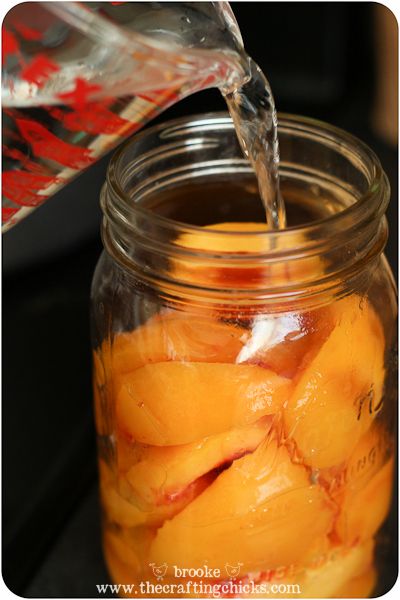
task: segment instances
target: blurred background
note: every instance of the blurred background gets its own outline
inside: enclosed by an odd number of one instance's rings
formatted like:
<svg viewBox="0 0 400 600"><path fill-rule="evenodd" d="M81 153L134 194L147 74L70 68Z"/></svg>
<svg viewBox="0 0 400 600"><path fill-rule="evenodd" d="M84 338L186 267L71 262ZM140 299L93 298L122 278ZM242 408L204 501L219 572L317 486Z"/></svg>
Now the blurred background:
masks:
<svg viewBox="0 0 400 600"><path fill-rule="evenodd" d="M97 259L101 251L99 193L110 156L106 156L3 237L3 578L12 591L25 597L95 597L95 584L108 582L101 556L98 508L96 490L96 454L92 412L89 313L90 282ZM278 111L295 113L325 120L358 136L377 153L390 180L392 196L388 212L390 231L387 255L397 278L397 213L398 31L396 19L389 10L380 4L357 2L232 2L248 53L258 62L270 81ZM186 99L165 112L150 124L185 115L213 110L224 110L224 102L217 91L206 91ZM386 590L390 588L396 577L397 561L394 547L387 564Z"/></svg>

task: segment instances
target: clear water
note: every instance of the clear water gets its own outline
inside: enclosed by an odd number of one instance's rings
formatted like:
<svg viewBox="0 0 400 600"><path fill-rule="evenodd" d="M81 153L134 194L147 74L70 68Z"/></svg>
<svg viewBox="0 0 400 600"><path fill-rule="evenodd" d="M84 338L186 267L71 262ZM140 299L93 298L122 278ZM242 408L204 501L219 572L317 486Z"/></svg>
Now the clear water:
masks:
<svg viewBox="0 0 400 600"><path fill-rule="evenodd" d="M251 58L247 57L249 62L249 79L245 84L225 96L228 107L235 126L236 132L244 153L253 166L258 181L259 191L264 207L268 226L273 229L284 228L286 224L285 208L279 185L279 149L277 127L277 118L274 100L269 83L260 68Z"/></svg>

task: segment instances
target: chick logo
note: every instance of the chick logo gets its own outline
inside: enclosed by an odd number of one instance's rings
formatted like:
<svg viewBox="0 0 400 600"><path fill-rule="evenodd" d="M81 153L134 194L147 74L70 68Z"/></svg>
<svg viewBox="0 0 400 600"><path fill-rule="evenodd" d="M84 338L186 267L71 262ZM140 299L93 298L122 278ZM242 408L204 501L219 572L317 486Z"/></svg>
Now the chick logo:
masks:
<svg viewBox="0 0 400 600"><path fill-rule="evenodd" d="M163 563L163 564L159 566L155 565L155 563L150 563L149 566L153 568L152 569L154 575L157 579L157 581L162 581L164 577L166 574L168 567L167 563Z"/></svg>
<svg viewBox="0 0 400 600"><path fill-rule="evenodd" d="M231 580L239 576L241 566L243 566L243 563L237 563L237 565L236 566L232 566L227 563L225 565L225 569L227 573Z"/></svg>

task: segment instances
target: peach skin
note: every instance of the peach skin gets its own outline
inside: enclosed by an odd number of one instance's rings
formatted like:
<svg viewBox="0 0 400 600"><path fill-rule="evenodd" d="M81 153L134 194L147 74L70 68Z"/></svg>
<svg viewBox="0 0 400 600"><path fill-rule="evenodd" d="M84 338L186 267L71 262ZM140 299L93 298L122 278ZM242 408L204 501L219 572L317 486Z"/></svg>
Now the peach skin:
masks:
<svg viewBox="0 0 400 600"><path fill-rule="evenodd" d="M139 461L128 470L126 477L134 495L145 505L153 506L176 496L191 483L206 473L239 457L254 450L267 435L271 425L271 417L264 417L255 423L244 427L235 428L225 432L204 438L199 441L184 445L164 447L150 446L144 447Z"/></svg>
<svg viewBox="0 0 400 600"><path fill-rule="evenodd" d="M122 476L114 478L109 468L103 461L99 461L100 477L100 494L103 507L105 511L105 516L107 521L123 527L135 527L141 525L160 526L166 519L170 518L179 512L199 494L203 491L212 480L209 476L205 476L196 480L185 488L179 496L178 493L174 499L165 500L151 507L151 508L140 506L134 497L130 498L129 493L126 491L127 485Z"/></svg>

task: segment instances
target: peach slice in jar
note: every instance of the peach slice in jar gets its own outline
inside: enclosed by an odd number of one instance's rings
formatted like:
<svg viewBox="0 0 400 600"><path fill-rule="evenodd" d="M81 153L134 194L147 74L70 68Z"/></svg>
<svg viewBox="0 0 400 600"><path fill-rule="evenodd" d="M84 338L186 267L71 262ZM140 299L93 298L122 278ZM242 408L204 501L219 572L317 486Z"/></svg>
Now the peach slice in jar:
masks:
<svg viewBox="0 0 400 600"><path fill-rule="evenodd" d="M393 444L382 426L374 423L371 427L361 438L356 447L342 468L338 470L321 471L319 479L327 488L331 497L337 504L340 510L336 523L335 530L336 537L342 543L350 545L372 538L383 522L389 509L392 490L393 452Z"/></svg>
<svg viewBox="0 0 400 600"><path fill-rule="evenodd" d="M174 498L189 485L203 475L216 468L220 467L249 452L253 452L267 435L271 425L272 417L264 417L255 423L247 426L234 428L228 431L204 438L198 441L186 445L164 447L154 446L144 447L139 461L128 470L126 478L131 487L132 492L138 500L146 506L153 506Z"/></svg>
<svg viewBox="0 0 400 600"><path fill-rule="evenodd" d="M168 562L188 568L199 568L206 562L212 568L220 568L223 573L226 564L243 563L243 572L266 570L292 564L303 564L307 559L307 554L319 538L324 539L332 527L333 511L331 503L323 490L317 485L310 485L307 470L292 463L286 448L277 444L276 440L271 437L262 443L253 453L233 462L229 468L221 473L213 483L181 512L159 529L150 551L150 559L157 563Z"/></svg>
<svg viewBox="0 0 400 600"><path fill-rule="evenodd" d="M111 579L117 584L133 584L134 587L122 589L119 593L126 597L147 598L177 598L181 597L185 598L208 597L208 593L201 595L194 593L194 583L199 585L201 580L197 577L175 577L173 566L167 563L157 564L150 562L148 557L149 547L155 534L155 529L141 527L127 529L122 528L118 530L106 529L104 535L104 552ZM206 580L213 584L215 580Z"/></svg>
<svg viewBox="0 0 400 600"><path fill-rule="evenodd" d="M104 542L108 549L108 554L112 554L113 557L126 565L130 570L133 579L148 572L148 565L145 561L150 545L155 535L155 529L138 526L134 528L124 528L126 527L114 528L106 527L104 533Z"/></svg>
<svg viewBox="0 0 400 600"><path fill-rule="evenodd" d="M126 528L148 525L154 527L159 526L167 519L172 517L179 512L208 486L212 482L213 477L206 475L194 481L183 490L181 494L172 499L164 499L150 508L139 505L134 496L130 494L130 488L123 476L115 477L104 461L99 460L100 480L100 495L106 521Z"/></svg>
<svg viewBox="0 0 400 600"><path fill-rule="evenodd" d="M147 515L136 506L129 502L120 495L116 487L106 473L107 468L102 465L103 461L100 461L100 471L101 475L100 488L100 495L102 508L104 511L106 520L112 523L115 523L121 526L132 527L144 523L146 519Z"/></svg>
<svg viewBox="0 0 400 600"><path fill-rule="evenodd" d="M329 308L320 308L310 311L298 312L294 311L280 314L269 314L256 316L251 324L247 342L241 350L236 360L238 364L246 363L260 365L286 377L291 378L295 377L299 369L304 368L312 359L326 340L332 330L333 324Z"/></svg>
<svg viewBox="0 0 400 600"><path fill-rule="evenodd" d="M366 589L365 576L367 572L373 571L373 543L370 541L365 544L356 546L352 548L338 547L332 550L320 566L305 569L285 568L277 570L276 574L263 572L253 573L240 579L241 583L249 589L258 590L254 593L235 595L235 597L254 598L336 598L346 589L355 591ZM224 581L221 586L215 586L221 590L229 590L229 581L227 587L223 588ZM228 593L221 593L221 597L229 597L233 595ZM252 581L254 586L247 585Z"/></svg>
<svg viewBox="0 0 400 600"><path fill-rule="evenodd" d="M154 537L155 531L149 528L141 527L137 527L132 529L121 528L117 530L109 528L105 530L103 539L104 553L111 578L116 584L121 584L127 586L133 586L120 589L119 594L125 597L162 597L162 594L155 594L151 587L148 591L140 586L141 582L152 584L157 584L157 579L148 563L147 556L148 548L151 541Z"/></svg>
<svg viewBox="0 0 400 600"><path fill-rule="evenodd" d="M266 369L252 365L240 365L217 363L201 363L197 362L185 363L172 361L146 365L123 377L116 401L116 415L119 428L133 439L145 444L160 446L169 446L192 443L205 437L226 431L234 427L252 423L264 416L277 413L289 396L290 381Z"/></svg>
<svg viewBox="0 0 400 600"><path fill-rule="evenodd" d="M187 312L170 311L166 310L152 317L144 324L130 332L123 332L115 334L112 344L107 341L103 343L101 350L102 355L110 358L109 370L115 380L122 375L129 373L147 364L169 361L169 360L194 362L234 362L241 349L247 340L248 332L242 327L220 321L212 317L194 315Z"/></svg>
<svg viewBox="0 0 400 600"><path fill-rule="evenodd" d="M354 578L364 573L366 569L372 568L374 543L370 540L365 543L357 545L352 548L340 547L336 548L331 558L328 559L325 564L317 568L307 569L303 578L299 582L301 589L301 593L300 597L307 598L333 598L338 597L338 592Z"/></svg>
<svg viewBox="0 0 400 600"><path fill-rule="evenodd" d="M244 255L252 253L267 253L273 249L270 240L260 234L269 232L266 223L229 222L206 226L197 231L181 235L175 243L189 249L220 253L222 257L221 266L211 265L203 266L185 259L171 261L174 276L183 277L189 281L197 284L207 282L223 284L229 282L229 285L263 287L267 284L282 285L306 276L308 269L314 278L323 272L322 259L314 257L300 261L284 262L266 265L260 261L254 261L240 268L236 264L233 269L223 262L224 253ZM236 358L236 363L248 362L261 365L287 377L293 377L306 355L323 342L329 331L330 320L326 316L326 308L312 311L271 315L255 315L247 341ZM244 314L238 310L231 309L231 317L242 319ZM304 240L304 235L299 233L299 246ZM255 311L247 310L249 319ZM229 310L225 306L224 310L229 317ZM285 245L281 242L283 250Z"/></svg>
<svg viewBox="0 0 400 600"><path fill-rule="evenodd" d="M353 578L345 584L336 592L335 597L338 598L365 598L376 597L372 595L377 582L377 571L372 565L370 568L366 569L364 573Z"/></svg>
<svg viewBox="0 0 400 600"><path fill-rule="evenodd" d="M374 543L370 541L362 545L358 545L352 548L341 546L332 549L326 556L322 556L319 566L311 567L286 575L272 576L265 580L269 582L269 590L268 597L275 598L336 598L341 590L355 578L365 573L366 569L372 569ZM278 586L284 584L286 588L285 592L274 593ZM257 583L262 583L264 580L262 574Z"/></svg>
<svg viewBox="0 0 400 600"><path fill-rule="evenodd" d="M310 364L300 376L295 386L294 391L285 407L284 416L287 436L293 438L306 464L316 469L328 468L340 464L348 458L361 436L369 427L381 406L384 378L384 336L379 320L370 304L355 294L337 302L332 306L336 323L330 335Z"/></svg>
<svg viewBox="0 0 400 600"><path fill-rule="evenodd" d="M106 530L103 536L103 542L104 554L111 579L116 583L121 584L136 584L138 581L138 576L141 570L140 560L134 551L123 539L117 532ZM133 597L134 591L132 591L132 595L126 592L125 597Z"/></svg>
<svg viewBox="0 0 400 600"><path fill-rule="evenodd" d="M355 491L363 488L392 455L393 451L393 444L388 434L378 419L372 423L368 431L362 435L356 446L346 461L337 466L320 470L318 474L318 480L327 490L329 494L336 503L340 504L346 491L350 489Z"/></svg>
<svg viewBox="0 0 400 600"><path fill-rule="evenodd" d="M366 433L363 434L347 461L338 468L331 469L336 476L332 477L331 470L320 472L320 477L325 480L329 487L331 495L339 504L343 500L343 495L349 491L355 492L364 488L381 468L392 458L394 450L394 445L390 435L386 430L381 420L377 418Z"/></svg>
<svg viewBox="0 0 400 600"><path fill-rule="evenodd" d="M369 539L374 536L387 517L390 507L393 488L393 467L394 459L392 458L383 465L367 484L362 487L348 485L343 494L340 514L336 523L335 530L342 541L347 544L352 544Z"/></svg>
<svg viewBox="0 0 400 600"><path fill-rule="evenodd" d="M222 255L221 265L210 264L199 255L194 263L188 255L181 258L175 257L171 262L171 272L173 277L178 280L182 280L204 286L208 284L233 285L258 288L261 284L271 283L284 285L291 281L304 280L311 281L323 273L323 263L321 259L315 256L307 257L303 256L301 261L288 261L283 260L274 264L244 264L242 269L236 263L233 269L227 263L223 265L223 255L269 254L274 248L271 237L260 235L269 231L266 223L254 222L224 222L201 227L198 231L182 234L175 241L176 245L189 249ZM283 237L279 240L279 249L284 250L294 246L293 233L291 239ZM306 241L305 236L298 232L296 243L300 248Z"/></svg>
<svg viewBox="0 0 400 600"><path fill-rule="evenodd" d="M137 443L117 428L114 434L115 444L116 467L120 473L124 473L130 469L134 465L138 463L141 457L143 449L141 445Z"/></svg>

